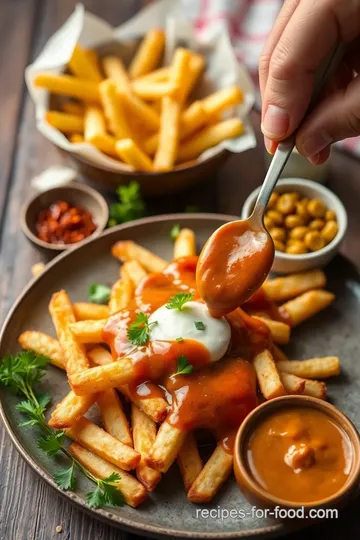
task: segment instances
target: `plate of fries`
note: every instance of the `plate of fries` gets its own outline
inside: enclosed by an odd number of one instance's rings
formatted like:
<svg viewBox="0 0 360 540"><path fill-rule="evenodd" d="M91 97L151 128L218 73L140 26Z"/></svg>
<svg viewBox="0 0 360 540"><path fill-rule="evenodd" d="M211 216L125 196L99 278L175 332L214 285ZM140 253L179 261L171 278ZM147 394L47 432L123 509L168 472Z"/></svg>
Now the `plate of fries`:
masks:
<svg viewBox="0 0 360 540"><path fill-rule="evenodd" d="M104 324L110 315L126 308L142 280L150 273L162 272L170 261L197 254L213 230L234 217L212 214L177 214L143 219L117 227L57 258L23 291L5 322L0 339L0 383L1 414L7 430L18 451L41 477L77 504L92 511L99 518L140 534L151 536L162 535L197 538L243 538L285 532L286 526L258 516L251 516L251 507L239 490L232 476L232 456L207 434L205 438L194 432L182 433L165 421L170 407L164 394L141 399L122 384L123 378L103 341ZM286 394L304 394L330 400L359 425L355 414L358 409L360 392L357 335L360 321L359 278L349 263L339 256L326 270L315 270L267 280L264 285L265 292L289 317L290 324L271 319L268 314L252 311L250 315L262 321L271 336L271 346L253 359L260 401ZM223 511L242 510L236 517L225 519ZM201 507L210 510L206 520L200 512ZM13 392L15 388L28 399L23 401Z"/></svg>
<svg viewBox="0 0 360 540"><path fill-rule="evenodd" d="M169 22L166 28L152 27L134 37L123 41L117 40L118 34L105 34L107 41L89 47L83 37L79 42L69 31L80 18L85 32L91 16L78 7L67 25L66 37L59 29L56 46L64 40L65 50L76 39L70 53L63 59L61 70L48 70L55 53L48 44L39 59L27 68L26 80L37 107L37 127L44 135L71 156L93 178L115 184L135 177L151 193L175 191L205 177L233 151L242 151L256 144L251 128L245 118L253 103L253 90L251 81L244 68L238 66L228 38L224 33L215 46L201 45L193 39L181 39ZM227 65L228 72L218 68L221 58ZM96 31L91 27L92 36Z"/></svg>

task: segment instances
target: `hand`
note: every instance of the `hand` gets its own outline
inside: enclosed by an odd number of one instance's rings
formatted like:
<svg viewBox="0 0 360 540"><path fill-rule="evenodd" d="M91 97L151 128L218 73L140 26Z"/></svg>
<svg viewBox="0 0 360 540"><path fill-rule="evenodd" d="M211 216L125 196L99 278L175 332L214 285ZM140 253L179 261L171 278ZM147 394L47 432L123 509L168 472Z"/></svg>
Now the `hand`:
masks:
<svg viewBox="0 0 360 540"><path fill-rule="evenodd" d="M348 43L347 51L330 87L323 98L305 121L296 138L297 149L314 164L320 164L326 161L330 152L330 145L334 142L360 134L360 79L357 75L360 71L360 0L286 0L265 46L259 62L260 87L262 96L262 130L265 137L265 145L270 153L274 152L278 142L290 135L299 125L309 104L313 89L316 71L337 42Z"/></svg>

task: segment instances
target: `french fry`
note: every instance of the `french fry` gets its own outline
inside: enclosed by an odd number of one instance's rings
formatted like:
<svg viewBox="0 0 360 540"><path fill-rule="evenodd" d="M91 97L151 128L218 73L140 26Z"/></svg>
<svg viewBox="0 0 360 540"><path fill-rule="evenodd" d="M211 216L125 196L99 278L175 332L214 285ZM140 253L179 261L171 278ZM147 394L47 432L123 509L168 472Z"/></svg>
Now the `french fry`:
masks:
<svg viewBox="0 0 360 540"><path fill-rule="evenodd" d="M189 73L183 86L182 91L180 96L178 95L179 100L184 103L192 91L205 67L205 61L204 57L196 53L192 53L191 58L189 64Z"/></svg>
<svg viewBox="0 0 360 540"><path fill-rule="evenodd" d="M114 314L123 309L128 305L132 297L133 288L130 279L118 279L112 287L109 302L109 310L110 314Z"/></svg>
<svg viewBox="0 0 360 540"><path fill-rule="evenodd" d="M183 97L183 93L182 89L186 83L186 80L190 72L190 65L191 55L190 51L184 48L180 47L175 50L173 58L170 69L169 77L169 81L175 85L176 89L175 93L172 95L175 97L181 102Z"/></svg>
<svg viewBox="0 0 360 540"><path fill-rule="evenodd" d="M305 380L305 386L303 392L304 395L308 395L313 397L317 397L319 399L326 399L327 389L326 385L325 383L321 381L311 380Z"/></svg>
<svg viewBox="0 0 360 540"><path fill-rule="evenodd" d="M170 69L171 68L166 66L157 69L151 72L136 79L137 81L141 80L143 82L163 82L169 79Z"/></svg>
<svg viewBox="0 0 360 540"><path fill-rule="evenodd" d="M98 83L93 82L68 75L60 75L48 73L38 73L34 79L34 84L36 87L43 88L55 94L65 95L83 100L86 102L91 102L98 103L100 98L99 93L99 87Z"/></svg>
<svg viewBox="0 0 360 540"><path fill-rule="evenodd" d="M189 490L187 496L190 501L196 503L205 503L211 500L231 473L232 469L233 458L231 454L227 453L224 449L221 443L219 443L216 448Z"/></svg>
<svg viewBox="0 0 360 540"><path fill-rule="evenodd" d="M98 135L106 133L106 122L104 114L101 108L97 106L93 105L88 105L85 110L84 123L84 139L88 142L92 143L92 139Z"/></svg>
<svg viewBox="0 0 360 540"><path fill-rule="evenodd" d="M148 74L156 68L160 61L164 49L165 39L165 35L163 31L159 29L154 29L149 31L140 44L134 57L133 58L129 68L129 74L132 79Z"/></svg>
<svg viewBox="0 0 360 540"><path fill-rule="evenodd" d="M74 322L68 324L68 328L74 338L78 344L88 344L95 343L93 344L103 343L103 330L106 323L106 319L101 319L97 320L82 320Z"/></svg>
<svg viewBox="0 0 360 540"><path fill-rule="evenodd" d="M266 350L254 356L253 365L255 369L260 389L266 399L270 399L287 394L282 383L278 372L277 365L274 361L270 351Z"/></svg>
<svg viewBox="0 0 360 540"><path fill-rule="evenodd" d="M272 338L276 343L281 344L286 344L289 342L291 329L289 325L282 322L255 315L252 316L252 317L264 323L269 329L271 333Z"/></svg>
<svg viewBox="0 0 360 540"><path fill-rule="evenodd" d="M205 111L209 117L217 114L223 111L228 108L238 104L243 101L243 95L242 91L238 87L234 85L223 89L213 93L206 97L202 101L202 105Z"/></svg>
<svg viewBox="0 0 360 540"><path fill-rule="evenodd" d="M74 133L81 132L84 128L84 117L77 115L70 114L56 111L47 111L45 114L45 121L50 125L55 128L64 133Z"/></svg>
<svg viewBox="0 0 360 540"><path fill-rule="evenodd" d="M101 82L103 78L96 63L92 59L87 50L83 49L80 45L76 44L74 48L72 56L69 61L68 65L71 72L77 77L81 79L92 81L97 83Z"/></svg>
<svg viewBox="0 0 360 540"><path fill-rule="evenodd" d="M116 138L112 136L107 133L99 133L92 136L91 143L94 146L99 150L113 158L119 159L118 153L116 151Z"/></svg>
<svg viewBox="0 0 360 540"><path fill-rule="evenodd" d="M98 394L97 398L97 402L100 412L102 423L106 431L111 435L122 442L124 445L133 446L131 431L119 397L115 389L110 389Z"/></svg>
<svg viewBox="0 0 360 540"><path fill-rule="evenodd" d="M96 366L101 366L109 364L113 362L113 358L111 354L108 350L101 346L96 346L94 347L88 351L88 358L90 359L91 363L95 365Z"/></svg>
<svg viewBox="0 0 360 540"><path fill-rule="evenodd" d="M116 84L118 91L122 91L127 92L131 90L130 81L125 67L122 61L119 57L115 56L105 56L102 60L103 69L108 79L113 80Z"/></svg>
<svg viewBox="0 0 360 540"><path fill-rule="evenodd" d="M286 362L278 362L276 365L279 371L296 375L299 377L315 379L320 378L326 378L340 374L340 363L338 357L333 356L331 357L314 358L305 360L297 361L294 360Z"/></svg>
<svg viewBox="0 0 360 540"><path fill-rule="evenodd" d="M73 101L66 101L62 106L62 111L65 113L71 114L73 115L84 116L85 111L84 106L80 103Z"/></svg>
<svg viewBox="0 0 360 540"><path fill-rule="evenodd" d="M73 322L75 325L75 317L70 300L66 292L63 290L53 294L49 306L49 310L54 324L59 342L61 346L68 376L82 370L86 370L90 365L86 356L84 347L76 341L69 327Z"/></svg>
<svg viewBox="0 0 360 540"><path fill-rule="evenodd" d="M172 169L176 160L179 137L180 104L174 99L168 96L162 98L162 106L160 122L159 142L154 159L154 170L161 171L166 171Z"/></svg>
<svg viewBox="0 0 360 540"><path fill-rule="evenodd" d="M150 159L136 144L131 138L124 138L124 139L117 141L115 145L115 149L119 157L126 163L132 166L135 170L140 171L152 171L153 169L152 163Z"/></svg>
<svg viewBox="0 0 360 540"><path fill-rule="evenodd" d="M78 302L73 304L73 310L76 320L76 321L93 320L100 320L108 318L110 314L108 306L99 304L82 302Z"/></svg>
<svg viewBox="0 0 360 540"><path fill-rule="evenodd" d="M18 341L21 347L25 350L33 350L36 354L45 356L49 358L52 364L61 369L65 369L65 365L63 357L63 352L59 342L50 336L41 332L35 331L25 331L19 336Z"/></svg>
<svg viewBox="0 0 360 540"><path fill-rule="evenodd" d="M176 239L174 245L174 259L176 259L187 256L196 255L196 238L195 234L193 230L187 228L183 228Z"/></svg>
<svg viewBox="0 0 360 540"><path fill-rule="evenodd" d="M69 427L85 414L88 410L95 402L97 398L97 395L78 396L71 390L56 407L52 413L49 422L49 426L59 429L63 429Z"/></svg>
<svg viewBox="0 0 360 540"><path fill-rule="evenodd" d="M147 274L143 267L135 260L129 260L124 263L121 268L121 275L123 279L130 281L135 289L139 284L147 275Z"/></svg>
<svg viewBox="0 0 360 540"><path fill-rule="evenodd" d="M108 124L109 131L119 139L131 138L132 134L126 114L124 104L117 91L115 83L111 80L107 79L102 82L99 86L100 98Z"/></svg>
<svg viewBox="0 0 360 540"><path fill-rule="evenodd" d="M78 133L72 133L74 134L70 134L69 139L71 143L76 144L83 143L84 141L84 137L82 134Z"/></svg>
<svg viewBox="0 0 360 540"><path fill-rule="evenodd" d="M205 128L185 142L180 145L178 153L178 162L188 161L196 158L207 149L212 147L218 144L225 139L237 137L243 133L243 125L239 118L232 118Z"/></svg>
<svg viewBox="0 0 360 540"><path fill-rule="evenodd" d="M283 372L279 372L280 379L287 393L292 394L302 394L305 388L305 380L295 375Z"/></svg>
<svg viewBox="0 0 360 540"><path fill-rule="evenodd" d="M178 88L174 83L170 81L160 82L144 82L140 80L137 80L132 83L131 88L135 95L144 100L152 101L153 100L157 100L167 96L175 96L176 92Z"/></svg>
<svg viewBox="0 0 360 540"><path fill-rule="evenodd" d="M201 472L203 466L201 458L198 449L195 437L191 432L186 437L185 441L181 447L178 455L177 460L183 480L186 494L194 482Z"/></svg>
<svg viewBox="0 0 360 540"><path fill-rule="evenodd" d="M144 127L150 131L154 131L160 128L160 117L158 113L150 106L143 102L141 99L131 92L131 93L123 92L125 93L121 93L122 98L126 106L130 111L139 121L143 123Z"/></svg>
<svg viewBox="0 0 360 540"><path fill-rule="evenodd" d="M275 362L282 361L287 361L289 360L286 354L278 347L274 344L273 343L272 352L273 358Z"/></svg>
<svg viewBox="0 0 360 540"><path fill-rule="evenodd" d="M124 262L130 260L136 260L143 268L149 272L161 272L167 266L167 262L145 248L131 241L117 241L112 247L112 255L116 258Z"/></svg>
<svg viewBox="0 0 360 540"><path fill-rule="evenodd" d="M38 277L45 269L45 264L41 262L40 262L33 265L32 265L31 269L31 273L33 277Z"/></svg>
<svg viewBox="0 0 360 540"><path fill-rule="evenodd" d="M131 420L134 442L134 447L141 455L141 460L136 469L136 474L141 483L145 486L148 491L153 491L161 479L161 473L149 467L146 463L145 458L156 438L156 423L140 410L136 405L132 404L131 411Z"/></svg>
<svg viewBox="0 0 360 540"><path fill-rule="evenodd" d="M77 395L84 395L96 393L133 382L135 377L132 359L126 358L120 358L122 359L111 363L111 364L93 367L73 374L69 377L70 384Z"/></svg>
<svg viewBox="0 0 360 540"><path fill-rule="evenodd" d="M310 290L315 289L320 289L326 287L326 277L323 271L319 269L318 269L296 274L291 274L287 276L265 281L262 286L268 297L274 301L281 302L297 296Z"/></svg>
<svg viewBox="0 0 360 540"><path fill-rule="evenodd" d="M120 477L113 484L122 493L127 504L135 508L145 500L147 496L147 492L143 485L139 482L130 474L112 464L93 453L77 443L72 443L69 448L69 452L85 467L96 476L102 479L109 477L113 473L117 473Z"/></svg>
<svg viewBox="0 0 360 540"><path fill-rule="evenodd" d="M97 455L125 470L130 470L136 467L141 458L140 454L130 447L124 444L95 424L84 417L78 420L69 428L65 430L66 435Z"/></svg>
<svg viewBox="0 0 360 540"><path fill-rule="evenodd" d="M180 449L184 441L186 436L185 432L171 425L165 420L160 427L155 440L147 456L146 461L148 465L158 471L165 473L175 460Z"/></svg>
<svg viewBox="0 0 360 540"><path fill-rule="evenodd" d="M289 318L292 327L299 324L329 306L335 299L335 295L327 291L318 289L320 290L312 290L302 294L280 306L280 312Z"/></svg>

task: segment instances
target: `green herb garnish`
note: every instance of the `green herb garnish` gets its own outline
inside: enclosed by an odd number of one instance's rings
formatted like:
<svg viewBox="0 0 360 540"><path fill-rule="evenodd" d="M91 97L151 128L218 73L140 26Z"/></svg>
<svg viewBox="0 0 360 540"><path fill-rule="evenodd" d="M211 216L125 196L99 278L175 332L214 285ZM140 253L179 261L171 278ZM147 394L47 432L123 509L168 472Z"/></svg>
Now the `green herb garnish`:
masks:
<svg viewBox="0 0 360 540"><path fill-rule="evenodd" d="M157 320L151 323L150 324L147 315L142 312L137 314L134 322L130 325L127 334L129 341L134 345L143 345L149 341L151 327L157 324Z"/></svg>
<svg viewBox="0 0 360 540"><path fill-rule="evenodd" d="M179 375L183 375L192 373L193 369L193 367L188 361L187 357L183 355L182 355L178 358L178 362L177 371L174 375L176 376Z"/></svg>
<svg viewBox="0 0 360 540"><path fill-rule="evenodd" d="M165 306L168 309L176 309L180 311L182 311L184 304L193 299L194 295L193 293L179 293L171 297L169 301Z"/></svg>
<svg viewBox="0 0 360 540"><path fill-rule="evenodd" d="M205 324L201 321L195 321L195 323L194 323L197 330L202 331L206 330L205 329Z"/></svg>
<svg viewBox="0 0 360 540"><path fill-rule="evenodd" d="M89 286L88 292L88 296L89 302L99 304L107 304L109 301L111 292L111 288L105 285L101 284L94 283Z"/></svg>
<svg viewBox="0 0 360 540"><path fill-rule="evenodd" d="M181 229L180 225L178 224L176 224L171 228L170 233L170 239L174 242L178 237L180 233Z"/></svg>
<svg viewBox="0 0 360 540"><path fill-rule="evenodd" d="M115 225L137 219L144 216L145 208L145 204L141 196L139 183L133 181L128 184L129 185L119 186L116 191L119 201L115 203L110 204L109 209L109 219L108 226L111 227Z"/></svg>
<svg viewBox="0 0 360 540"><path fill-rule="evenodd" d="M38 447L49 456L54 456L60 452L70 460L69 468L62 468L54 474L54 479L61 490L76 490L76 469L80 470L85 476L96 484L96 489L87 494L88 505L96 507L107 504L117 506L124 504L123 495L111 484L119 478L118 474L114 480L114 475L104 479L98 478L83 466L65 447L65 431L51 428L46 422L45 413L46 407L52 399L49 394L35 392L34 385L38 383L44 374L47 365L50 361L46 356L37 355L32 351L25 351L13 356L8 355L4 358L0 366L0 383L12 390L13 392L26 398L18 404L16 408L27 417L27 421L21 422L20 427L37 426L42 434L37 441Z"/></svg>
<svg viewBox="0 0 360 540"><path fill-rule="evenodd" d="M175 339L177 340L175 341L179 342L183 342L185 340L181 337L179 337Z"/></svg>

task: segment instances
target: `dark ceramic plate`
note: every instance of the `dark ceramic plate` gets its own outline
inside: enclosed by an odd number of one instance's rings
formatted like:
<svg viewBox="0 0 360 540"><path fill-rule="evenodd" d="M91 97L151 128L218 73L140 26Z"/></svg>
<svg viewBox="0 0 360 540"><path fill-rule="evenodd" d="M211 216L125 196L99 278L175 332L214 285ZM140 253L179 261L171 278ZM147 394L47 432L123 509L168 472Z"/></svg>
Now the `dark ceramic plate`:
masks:
<svg viewBox="0 0 360 540"><path fill-rule="evenodd" d="M145 219L115 228L71 251L60 256L50 264L45 272L30 284L20 296L5 323L0 340L0 356L18 351L17 336L26 329L37 329L55 335L48 312L48 303L52 293L62 288L67 289L73 301L85 300L88 286L93 282L113 282L118 278L119 263L110 256L111 245L119 239L132 239L170 260L172 256L172 244L169 238L169 231L175 222L196 230L199 248L213 231L220 225L229 220L229 216L210 214L182 214ZM169 535L184 538L246 538L254 536L277 536L289 531L289 527L251 514L251 508L240 492L233 479L229 480L210 505L203 507L191 504L186 499L178 470L174 465L148 501L137 510L128 507L90 511L93 515L129 530L149 536ZM316 356L337 355L341 357L342 375L329 382L329 399L344 412L360 427L359 405L360 401L360 372L358 336L360 325L360 282L357 273L345 259L339 257L326 269L329 279L328 288L337 294L336 302L322 314L318 315L294 331L291 348L288 352L291 358L303 358ZM30 466L51 485L57 489L52 476L61 463L55 459L46 457L36 446L36 437L32 429L19 429L20 416L15 409L17 399L1 387L0 392L2 417L8 432L17 449ZM44 388L52 393L55 404L69 391L64 375L54 367L50 366L43 382ZM89 512L84 500L84 493L89 490L90 483L81 480L77 494L68 492L64 495ZM243 517L221 519L220 510L241 510L248 514ZM201 507L213 511L207 519L196 516Z"/></svg>

